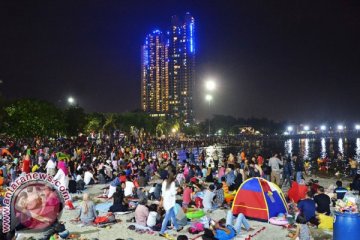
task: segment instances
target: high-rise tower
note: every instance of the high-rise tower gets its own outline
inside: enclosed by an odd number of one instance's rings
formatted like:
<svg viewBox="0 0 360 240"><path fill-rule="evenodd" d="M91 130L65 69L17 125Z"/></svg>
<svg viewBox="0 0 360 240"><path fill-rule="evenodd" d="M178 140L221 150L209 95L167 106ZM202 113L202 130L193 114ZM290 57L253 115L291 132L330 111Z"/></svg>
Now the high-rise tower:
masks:
<svg viewBox="0 0 360 240"><path fill-rule="evenodd" d="M142 47L142 69L141 100L141 104L142 110L151 114L166 114L169 110L168 100L169 98L169 84L168 61L168 47L165 35L159 30L154 30L152 33L147 35L144 45Z"/></svg>
<svg viewBox="0 0 360 240"><path fill-rule="evenodd" d="M193 122L194 118L193 103L193 93L195 81L195 22L193 17L188 13L186 13L185 18L181 21L177 16L173 16L171 20L171 28L168 34L169 36L169 110L171 116L180 117L187 122Z"/></svg>
<svg viewBox="0 0 360 240"><path fill-rule="evenodd" d="M194 122L193 97L195 78L195 22L190 13L186 13L185 17L181 20L176 16L172 16L170 29L165 36L160 30L155 30L152 34L148 34L146 38L145 43L142 47L142 75L141 98L141 106L144 111L153 114L164 114L171 117L179 118L186 122Z"/></svg>

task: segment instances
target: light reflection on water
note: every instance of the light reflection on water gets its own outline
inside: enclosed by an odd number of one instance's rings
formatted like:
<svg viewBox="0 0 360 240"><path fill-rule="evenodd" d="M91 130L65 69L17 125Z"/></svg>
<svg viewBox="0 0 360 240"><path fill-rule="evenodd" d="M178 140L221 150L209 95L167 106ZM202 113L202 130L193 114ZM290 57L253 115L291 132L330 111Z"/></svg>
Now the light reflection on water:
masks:
<svg viewBox="0 0 360 240"><path fill-rule="evenodd" d="M327 155L326 146L326 142L325 138L322 138L321 141L321 158L325 158Z"/></svg>
<svg viewBox="0 0 360 240"><path fill-rule="evenodd" d="M292 156L293 146L293 140L291 139L289 139L285 141L285 155L286 155L290 157Z"/></svg>
<svg viewBox="0 0 360 240"><path fill-rule="evenodd" d="M336 158L338 153L340 153L347 159L352 156L360 162L360 138L355 139L333 138L305 138L303 139L270 140L250 141L245 141L237 146L229 147L225 149L224 153L227 154L231 153L236 154L240 151L245 151L248 155L261 154L268 158L275 153L280 153L286 156L298 155L300 157L304 159L314 159L328 157L332 159Z"/></svg>
<svg viewBox="0 0 360 240"><path fill-rule="evenodd" d="M343 139L341 138L339 138L338 143L338 148L339 154L340 152L343 156L344 154L344 146Z"/></svg>
<svg viewBox="0 0 360 240"><path fill-rule="evenodd" d="M356 152L355 159L360 162L360 138L357 138L356 141Z"/></svg>

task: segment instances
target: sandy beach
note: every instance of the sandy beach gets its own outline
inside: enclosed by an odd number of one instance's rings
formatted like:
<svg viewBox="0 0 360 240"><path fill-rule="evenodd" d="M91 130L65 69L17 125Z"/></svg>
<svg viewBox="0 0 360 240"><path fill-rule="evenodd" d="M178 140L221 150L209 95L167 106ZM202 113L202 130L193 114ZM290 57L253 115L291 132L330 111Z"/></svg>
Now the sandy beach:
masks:
<svg viewBox="0 0 360 240"><path fill-rule="evenodd" d="M83 226L69 222L78 215L78 209L74 210L64 210L60 221L66 222L66 227L71 233L80 235L80 239L86 239L90 240L93 239L106 240L127 239L142 240L159 239L164 239L155 232L153 234L145 233L141 234L127 228L132 224L125 221L134 217L134 213L131 213L123 215L116 215L116 219L121 220L122 221L107 227L101 228L90 226ZM288 230L282 227L263 222L255 221L250 220L250 226L256 230L247 233L244 229L235 239L242 240L246 238L251 234L252 235L264 227L266 228L250 239L259 240L280 240L291 239L287 237ZM86 190L91 196L96 203L111 202L112 200L106 200L99 198L95 198L103 192L102 188L107 185L92 185ZM332 239L332 232L326 232L316 229L311 229L313 239ZM227 209L220 209L208 214L207 216L215 220L225 218ZM169 232L175 240L178 235L185 234L191 239L192 239L200 234L192 234L188 233L188 226L186 226L182 232L178 233L176 231L170 230ZM41 234L28 233L20 232L18 239L27 239L30 237L37 239L41 237ZM317 178L322 186L327 187L330 185L335 183L336 179ZM81 196L80 194L73 194L74 202L74 206L77 207L81 201L79 200ZM345 187L349 182L344 180L344 181Z"/></svg>

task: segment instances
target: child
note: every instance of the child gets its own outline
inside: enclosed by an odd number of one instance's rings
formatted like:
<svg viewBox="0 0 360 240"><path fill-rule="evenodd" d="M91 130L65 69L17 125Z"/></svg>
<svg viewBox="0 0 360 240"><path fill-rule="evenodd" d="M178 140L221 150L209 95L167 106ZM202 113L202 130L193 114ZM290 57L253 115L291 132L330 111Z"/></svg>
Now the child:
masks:
<svg viewBox="0 0 360 240"><path fill-rule="evenodd" d="M189 205L191 201L193 192L191 188L190 184L187 184L183 192L183 201L182 206L184 209L188 208Z"/></svg>
<svg viewBox="0 0 360 240"><path fill-rule="evenodd" d="M149 214L147 220L147 226L151 228L155 226L157 223L159 217L158 216L157 210L158 206L155 204L151 204L149 207Z"/></svg>
<svg viewBox="0 0 360 240"><path fill-rule="evenodd" d="M214 189L215 191L215 187L214 184L211 184L208 189L204 191L204 196L203 201L204 211L206 211L213 210L214 206L213 205L213 200L215 196Z"/></svg>
<svg viewBox="0 0 360 240"><path fill-rule="evenodd" d="M296 219L297 227L295 234L291 234L289 235L292 239L297 240L309 240L311 239L310 230L307 224L306 223L306 219L305 217L301 212L297 217Z"/></svg>
<svg viewBox="0 0 360 240"><path fill-rule="evenodd" d="M221 180L222 184L222 188L224 193L225 194L229 193L229 188L226 182L226 178L224 177L222 177Z"/></svg>
<svg viewBox="0 0 360 240"><path fill-rule="evenodd" d="M223 184L221 183L219 183L215 186L217 186L215 192L216 197L215 198L215 203L217 206L218 207L222 207L224 203L225 198L224 195Z"/></svg>

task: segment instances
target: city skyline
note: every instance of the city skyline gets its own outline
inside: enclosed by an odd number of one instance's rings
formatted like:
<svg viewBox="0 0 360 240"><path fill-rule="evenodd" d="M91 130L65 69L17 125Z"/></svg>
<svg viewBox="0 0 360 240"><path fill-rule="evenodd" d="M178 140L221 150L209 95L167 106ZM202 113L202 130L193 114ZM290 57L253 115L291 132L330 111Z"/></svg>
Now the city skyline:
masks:
<svg viewBox="0 0 360 240"><path fill-rule="evenodd" d="M142 58L141 79L141 106L142 110L154 116L164 116L180 118L187 123L194 122L193 93L195 82L195 19L188 11L183 18L179 18L176 14L171 17L171 26L163 32L157 28L151 33L146 36L145 43L142 47L141 60Z"/></svg>
<svg viewBox="0 0 360 240"><path fill-rule="evenodd" d="M154 29L168 29L170 16L190 12L196 19L196 87L193 94L196 120L202 120L214 114L231 115L237 117L265 117L270 119L306 122L310 119L315 122L338 121L358 122L360 118L360 112L356 110L360 99L358 92L360 73L360 14L360 6L350 1L282 1L276 4L269 1L224 1L209 0L205 5L203 1L174 0L150 2L146 1L108 1L101 3L93 1L72 1L52 2L44 1L40 4L32 4L28 1L0 2L1 15L0 76L0 90L6 98L12 99L29 97L43 99L64 106L71 95L86 111L113 112L131 111L139 108L141 84L140 46L144 43L145 34ZM204 82L211 77L216 83L210 112L205 97Z"/></svg>

